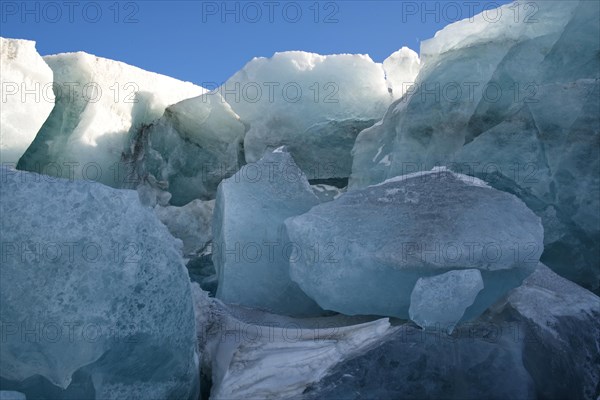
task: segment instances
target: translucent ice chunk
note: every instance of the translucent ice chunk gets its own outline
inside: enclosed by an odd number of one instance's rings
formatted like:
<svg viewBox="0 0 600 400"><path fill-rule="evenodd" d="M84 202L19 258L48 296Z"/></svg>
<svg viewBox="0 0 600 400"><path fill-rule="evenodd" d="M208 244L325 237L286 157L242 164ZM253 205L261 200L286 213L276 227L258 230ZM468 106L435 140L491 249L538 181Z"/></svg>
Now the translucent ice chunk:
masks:
<svg viewBox="0 0 600 400"><path fill-rule="evenodd" d="M451 332L464 315L466 309L473 304L477 295L484 287L481 273L476 269L450 271L443 274L418 279L411 294L409 313L410 319L423 328L432 327L436 329L447 329Z"/></svg>

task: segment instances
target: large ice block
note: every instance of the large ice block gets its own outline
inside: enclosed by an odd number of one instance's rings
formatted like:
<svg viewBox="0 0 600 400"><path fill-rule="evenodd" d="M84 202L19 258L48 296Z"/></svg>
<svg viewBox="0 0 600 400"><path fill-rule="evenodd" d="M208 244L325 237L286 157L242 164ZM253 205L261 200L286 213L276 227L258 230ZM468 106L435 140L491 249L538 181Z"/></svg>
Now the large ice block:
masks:
<svg viewBox="0 0 600 400"><path fill-rule="evenodd" d="M23 381L38 375L42 378L24 386L24 391L47 393L41 386L46 384L61 397L72 381L87 381L89 389L77 397L109 399L136 398L197 398L198 382L197 345L189 279L180 254L180 244L158 220L151 210L142 206L135 191L114 189L97 183L62 179L2 168L0 172L0 195L2 258L0 269L0 319L4 336L0 344L0 374L3 384L19 385Z"/></svg>
<svg viewBox="0 0 600 400"><path fill-rule="evenodd" d="M244 140L246 162L257 162L264 153L286 145L300 167L310 179L322 179L349 176L351 164L350 152L355 138L362 129L371 125L382 116L392 99L387 86L383 66L372 61L368 55L339 54L326 56L298 51L275 53L271 58L255 58L220 87L216 92L221 94L234 110L250 127Z"/></svg>
<svg viewBox="0 0 600 400"><path fill-rule="evenodd" d="M167 108L163 116L136 137L130 156L136 166L134 175L145 180L149 175L161 183L171 195L171 205L183 205L195 199L214 199L218 185L221 180L234 174L244 164L243 143L246 126L219 94L210 94L185 100Z"/></svg>
<svg viewBox="0 0 600 400"><path fill-rule="evenodd" d="M228 303L244 305L290 315L307 315L321 312L320 308L299 289L289 276L289 255L293 248L286 234L283 222L286 218L304 213L319 202L305 176L297 166L289 153L281 149L267 154L258 162L247 165L231 177L221 182L218 189L213 220L213 259L218 275L217 297Z"/></svg>
<svg viewBox="0 0 600 400"><path fill-rule="evenodd" d="M396 177L381 184L347 192L335 200L320 204L304 214L286 219L287 234L294 245L294 251L290 256L290 277L323 308L349 314L384 315L408 319L411 294L419 278L428 278L454 270L478 269L485 285L461 319L474 318L510 289L517 286L536 266L543 248L543 230L539 218L515 196L491 188L478 179L439 168L432 171ZM470 293L456 293L470 298Z"/></svg>
<svg viewBox="0 0 600 400"><path fill-rule="evenodd" d="M123 155L128 149L132 137L145 125L160 117L167 106L182 100L202 94L205 90L197 85L143 70L124 63L103 58L82 52L61 54L43 57L54 73L54 93L56 97L55 106L33 142L18 163L18 169L40 172L47 175L96 181L115 187L125 187L134 177L130 176L128 165L123 161Z"/></svg>

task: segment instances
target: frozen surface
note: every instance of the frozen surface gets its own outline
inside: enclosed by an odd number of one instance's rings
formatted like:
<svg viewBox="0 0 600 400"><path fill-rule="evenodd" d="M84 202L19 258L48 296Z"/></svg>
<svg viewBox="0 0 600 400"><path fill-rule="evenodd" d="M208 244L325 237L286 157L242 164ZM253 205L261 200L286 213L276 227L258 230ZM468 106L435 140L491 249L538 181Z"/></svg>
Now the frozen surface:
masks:
<svg viewBox="0 0 600 400"><path fill-rule="evenodd" d="M287 234L295 246L290 258L290 277L323 308L351 315L381 315L408 318L411 293L418 279L441 274L453 270L478 269L485 287L462 318L467 319L475 317L510 289L517 286L536 266L543 247L543 232L540 219L515 196L487 187L477 179L441 169L436 170L393 179L382 184L348 192L333 201L320 204L304 214L286 219Z"/></svg>
<svg viewBox="0 0 600 400"><path fill-rule="evenodd" d="M213 247L213 259L219 282L217 297L226 302L259 308L290 315L306 315L320 312L318 306L303 293L289 277L289 255L293 247L286 234L283 222L286 218L304 213L319 202L304 175L296 165L290 154L281 149L265 155L259 162L247 165L233 176L225 180L219 185L215 207L213 227L214 240Z"/></svg>
<svg viewBox="0 0 600 400"><path fill-rule="evenodd" d="M43 57L54 73L55 106L33 142L18 164L18 168L66 178L82 178L101 182L114 187L125 187L133 177L129 176L128 166L122 163L122 154L127 151L131 138L142 126L160 117L167 106L187 98L202 94L205 90L188 82L180 81L119 62L98 57L82 52L61 54Z"/></svg>
<svg viewBox="0 0 600 400"><path fill-rule="evenodd" d="M381 117L392 100L385 79L383 65L373 62L368 55L339 54L326 56L298 51L276 53L272 58L255 58L232 77L218 90L233 109L250 127L244 140L246 162L254 162L260 159L265 151L269 151L286 144L302 170L312 179L320 179L349 176L351 165L350 151L358 133Z"/></svg>
<svg viewBox="0 0 600 400"><path fill-rule="evenodd" d="M503 6L497 13L503 16L498 22L490 23L490 12L448 26L421 45L421 67L416 84L405 97L392 103L382 121L358 135L353 151L353 171L349 184L350 189L381 182L391 177L443 165L464 173L482 178L498 189L516 194L542 219L546 234L543 262L562 275L592 289L600 288L599 252L600 224L600 184L598 146L600 131L600 61L597 56L600 51L600 3L590 1L540 1L533 4L519 2Z"/></svg>
<svg viewBox="0 0 600 400"><path fill-rule="evenodd" d="M53 390L67 389L75 376L87 377L91 391L100 399L145 398L193 398L198 389L195 325L188 277L180 253L181 243L174 239L148 208L142 207L135 191L113 189L103 185L76 180L71 181L2 168L0 208L2 216L0 235L3 246L3 260L0 270L0 318L6 335L0 345L0 377L14 385L38 374L54 384ZM26 390L41 392L37 385L25 385ZM92 397L88 391L79 396Z"/></svg>
<svg viewBox="0 0 600 400"><path fill-rule="evenodd" d="M150 177L161 183L172 196L171 203L175 205L183 205L194 199L214 199L217 187L221 180L232 175L245 163L242 147L246 126L217 92L185 100L167 108L162 118L140 133L135 139L135 145L130 155L136 164L136 176L146 179Z"/></svg>
<svg viewBox="0 0 600 400"><path fill-rule="evenodd" d="M472 305L478 294L484 287L480 271L476 269L469 269L465 270L455 270L431 277L419 278L416 283L410 297L409 318L423 328L448 329L451 333L456 324L463 316L467 308Z"/></svg>
<svg viewBox="0 0 600 400"><path fill-rule="evenodd" d="M35 42L27 40L8 39L0 37L0 68L1 72L0 135L0 155L2 163L16 164L25 151L34 139L38 131L50 113L54 105L54 95L52 91L53 73L36 50Z"/></svg>

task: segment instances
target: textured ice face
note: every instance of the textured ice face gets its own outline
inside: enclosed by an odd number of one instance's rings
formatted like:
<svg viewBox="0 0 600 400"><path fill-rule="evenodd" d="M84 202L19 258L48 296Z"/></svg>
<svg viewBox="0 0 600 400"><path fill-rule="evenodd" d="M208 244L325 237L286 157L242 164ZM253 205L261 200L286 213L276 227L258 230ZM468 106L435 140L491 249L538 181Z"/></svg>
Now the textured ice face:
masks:
<svg viewBox="0 0 600 400"><path fill-rule="evenodd" d="M136 166L135 175L144 180L149 176L162 184L171 195L171 204L182 205L196 199L214 199L217 187L221 180L234 174L244 162L242 145L246 127L220 95L216 93L185 100L167 108L163 116L135 138L135 145L130 155Z"/></svg>
<svg viewBox="0 0 600 400"><path fill-rule="evenodd" d="M411 294L409 312L410 319L423 328L447 329L451 332L456 324L463 316L467 308L472 305L478 294L484 287L480 271L476 269L469 269L465 270L454 270L438 275L418 279Z"/></svg>
<svg viewBox="0 0 600 400"><path fill-rule="evenodd" d="M180 255L180 242L174 239L148 208L142 207L135 191L113 189L103 185L81 181L71 181L2 168L0 172L2 196L0 195L2 256L0 287L0 318L6 335L0 344L0 377L17 383L37 373L64 390L77 372L91 379L96 398L186 398L195 394L198 383L195 328L188 276Z"/></svg>
<svg viewBox="0 0 600 400"><path fill-rule="evenodd" d="M348 192L333 201L320 204L301 216L288 218L285 222L290 240L295 243L294 252L290 257L290 277L323 308L351 315L370 314L408 318L410 297L417 280L453 270L476 269L480 272L485 286L462 318L468 319L478 315L510 289L520 284L536 265L543 248L543 231L538 217L515 196L484 186L478 179L439 169L430 172L396 178L382 184Z"/></svg>
<svg viewBox="0 0 600 400"><path fill-rule="evenodd" d="M239 304L290 315L304 315L320 313L319 307L302 292L289 276L289 255L294 246L287 237L283 223L286 218L304 213L319 202L304 175L296 165L290 154L281 149L264 156L259 162L247 165L230 178L223 181L219 186L215 207L213 225L214 240L213 245L213 259L219 282L217 297L228 303Z"/></svg>
<svg viewBox="0 0 600 400"><path fill-rule="evenodd" d="M35 49L35 42L26 40L8 39L0 37L0 60L2 99L2 111L0 115L0 162L16 164L25 151L34 139L38 131L50 113L54 105L54 96L52 91L53 73Z"/></svg>
<svg viewBox="0 0 600 400"><path fill-rule="evenodd" d="M600 287L600 271L597 267L600 231L600 178L597 172L600 163L597 153L600 124L599 107L600 79L600 30L597 21L600 17L600 4L588 1L542 1L533 6L518 2L503 7L497 12L504 17L495 23L489 22L489 13L450 25L421 45L421 66L416 85L407 96L391 105L382 121L360 133L353 149L353 171L349 184L350 189L381 182L391 177L443 165L460 172L482 178L498 189L516 194L542 219L546 232L544 262L562 275L592 289ZM513 18L518 9L520 18Z"/></svg>
<svg viewBox="0 0 600 400"><path fill-rule="evenodd" d="M257 162L266 151L270 151L282 145L286 145L302 170L312 179L320 179L349 176L351 164L350 150L358 133L381 117L392 99L387 86L383 67L364 55L339 54L326 56L298 51L276 53L272 58L255 58L226 82L218 91L238 115L251 126L244 140L246 162ZM313 170L318 165L322 170Z"/></svg>
<svg viewBox="0 0 600 400"><path fill-rule="evenodd" d="M129 147L130 137L142 127L161 116L167 106L187 98L202 94L205 90L190 83L143 70L123 63L78 52L43 57L54 73L55 106L33 142L18 164L18 168L66 178L82 178L101 182L114 187L125 187L131 179L127 166L122 164L122 155Z"/></svg>
<svg viewBox="0 0 600 400"><path fill-rule="evenodd" d="M196 255L202 251L212 240L212 219L215 200L207 201L195 200L181 207L168 206L166 207L155 207L154 210L159 219L165 224L173 236L183 241L183 255L187 257Z"/></svg>

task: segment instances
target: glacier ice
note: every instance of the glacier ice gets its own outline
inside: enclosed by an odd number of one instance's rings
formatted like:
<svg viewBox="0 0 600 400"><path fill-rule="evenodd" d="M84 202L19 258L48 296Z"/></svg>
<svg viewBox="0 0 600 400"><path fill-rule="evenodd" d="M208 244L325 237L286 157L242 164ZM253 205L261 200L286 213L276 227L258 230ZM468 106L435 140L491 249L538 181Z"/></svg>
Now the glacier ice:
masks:
<svg viewBox="0 0 600 400"><path fill-rule="evenodd" d="M402 97L412 85L415 81L420 69L420 60L417 53L407 47L402 47L401 49L393 53L383 61L383 67L385 71L388 88L392 91L392 95L397 99Z"/></svg>
<svg viewBox="0 0 600 400"><path fill-rule="evenodd" d="M374 62L366 55L339 54L326 56L298 51L275 53L272 58L255 58L214 92L222 95L249 128L244 139L245 158L248 163L258 161L266 151L271 151L285 144L301 169L312 179L321 179L349 177L351 165L350 151L358 133L381 117L392 99L387 87L383 65Z"/></svg>
<svg viewBox="0 0 600 400"><path fill-rule="evenodd" d="M42 376L55 391L70 389L69 384L81 376L92 382L84 397L108 398L195 398L198 387L197 344L189 279L180 254L181 243L174 239L148 208L142 206L135 191L114 189L97 183L62 179L4 168L0 169L2 197L0 195L2 258L0 288L0 318L3 334L0 350L0 375L5 389L36 392L35 385L17 386L33 376ZM7 387L6 380L16 387Z"/></svg>
<svg viewBox="0 0 600 400"><path fill-rule="evenodd" d="M162 184L171 195L171 205L183 205L195 199L214 199L217 187L221 180L232 175L245 163L242 145L246 126L217 92L185 100L168 107L160 119L141 131L135 138L129 156L135 165L135 175L138 179L147 181L149 177Z"/></svg>
<svg viewBox="0 0 600 400"><path fill-rule="evenodd" d="M536 266L543 248L543 232L540 219L515 196L491 188L476 178L454 173L444 168L439 168L432 171L397 177L375 186L349 191L333 201L320 204L304 214L286 219L287 234L295 245L290 257L290 277L324 309L351 315L383 315L408 319L411 293L418 279L432 277L452 270L479 269L485 287L477 296L474 304L467 309L462 319L470 319L478 315L510 289L518 285Z"/></svg>
<svg viewBox="0 0 600 400"><path fill-rule="evenodd" d="M132 137L144 124L148 124L162 115L166 107L179 101L202 94L206 90L193 84L147 71L119 62L80 52L45 56L44 60L54 72L54 82L55 106L32 143L18 163L18 169L31 171L69 179L73 178L97 181L115 187L126 187L134 177L130 176L129 166L123 163L122 156L127 150Z"/></svg>
<svg viewBox="0 0 600 400"><path fill-rule="evenodd" d="M503 319L511 321L516 317L523 325L519 338L522 339L525 365L535 382L539 398L573 398L588 399L598 396L600 377L600 365L597 360L600 359L600 298L582 287L557 275L541 262L534 272L526 278L522 285L510 292L504 303L499 306L499 310L510 316Z"/></svg>
<svg viewBox="0 0 600 400"><path fill-rule="evenodd" d="M54 95L52 91L53 75L52 71L37 52L35 46L35 42L27 40L9 39L0 37L0 68L2 72L0 85L2 94L0 92L2 112L0 114L0 157L3 164L16 164L25 151L34 139L38 131L50 113L54 105Z"/></svg>
<svg viewBox="0 0 600 400"><path fill-rule="evenodd" d="M302 399L309 400L326 398L363 399L399 398L406 399L441 398L464 399L509 399L565 398L592 399L597 396L600 367L597 361L600 356L600 298L579 286L560 277L540 263L535 270L525 281L478 319L458 326L452 334L442 329L434 331L422 331L409 324L398 325L393 333L360 354L345 360L334 366L322 380L308 387Z"/></svg>
<svg viewBox="0 0 600 400"><path fill-rule="evenodd" d="M409 318L423 328L432 327L436 329L443 328L452 332L456 323L461 319L467 308L473 304L478 294L485 287L479 269L467 269L463 270L454 270L430 277L418 278L410 297Z"/></svg>
<svg viewBox="0 0 600 400"><path fill-rule="evenodd" d="M456 332L451 336L441 332L425 332L409 324L401 324L392 335L378 342L362 353L341 362L328 371L325 377L307 388L301 400L336 399L352 400L405 399L413 400L432 399L489 400L518 399L535 399L535 385L523 364L521 349L522 344L506 333L490 340L485 335L495 335L496 325L483 323L472 327L474 333L469 334Z"/></svg>
<svg viewBox="0 0 600 400"><path fill-rule="evenodd" d="M415 85L404 98L394 102L380 122L360 133L353 149L353 170L349 183L350 189L381 182L391 177L443 165L457 171L484 179L496 188L516 194L542 219L545 230L545 251L541 258L547 265L564 276L592 289L600 288L600 271L597 267L600 239L600 185L598 147L600 132L600 62L597 55L600 50L600 4L588 1L543 1L536 4L535 22L528 23L522 19L505 18L491 24L484 14L448 26L421 45L421 68ZM510 3L499 10L502 15L514 15L516 6L523 13L523 3Z"/></svg>
<svg viewBox="0 0 600 400"><path fill-rule="evenodd" d="M310 315L321 311L317 305L302 292L289 276L289 254L294 247L286 235L283 222L286 218L304 213L319 202L308 183L306 177L294 162L292 156L283 149L276 149L255 163L248 164L231 177L222 181L218 188L213 221L213 259L218 278L217 297L225 302L253 307L290 315Z"/></svg>
<svg viewBox="0 0 600 400"><path fill-rule="evenodd" d="M154 210L159 219L169 230L173 236L183 241L183 255L187 257L196 255L203 251L209 244L212 240L212 221L214 205L214 200L208 201L195 200L181 207L169 206L163 207L159 206L154 208Z"/></svg>

